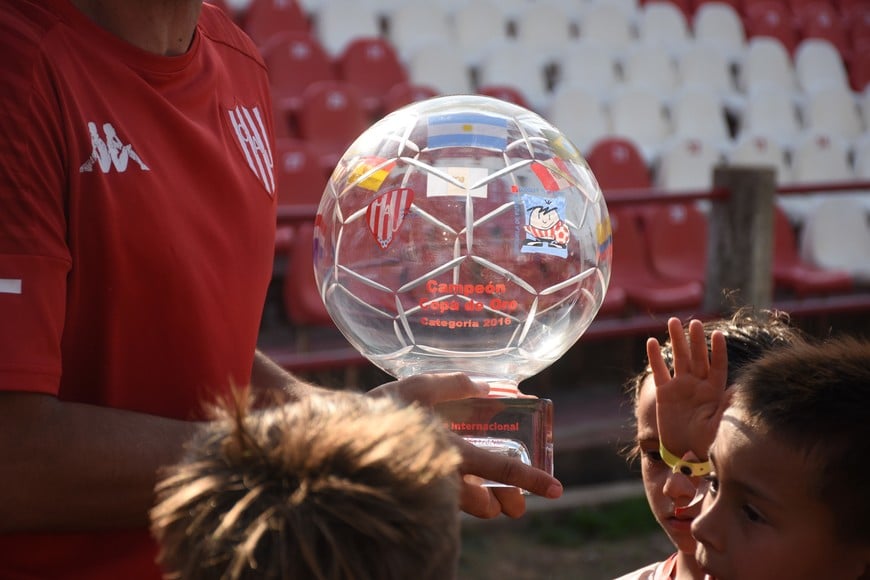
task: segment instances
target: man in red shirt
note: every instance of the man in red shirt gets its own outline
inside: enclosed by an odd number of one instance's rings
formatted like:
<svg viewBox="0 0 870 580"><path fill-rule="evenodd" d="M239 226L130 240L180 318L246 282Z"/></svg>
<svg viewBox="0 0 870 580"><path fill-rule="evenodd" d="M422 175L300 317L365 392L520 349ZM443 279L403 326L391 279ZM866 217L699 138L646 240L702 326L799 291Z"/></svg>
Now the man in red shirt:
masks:
<svg viewBox="0 0 870 580"><path fill-rule="evenodd" d="M298 397L316 387L300 382L256 351L257 333L272 265L275 216L274 134L266 69L252 42L218 9L195 0L11 0L0 12L0 267L0 573L1 578L159 578L147 526L157 469L178 459L182 445L204 419L204 403L235 385L288 389ZM545 473L460 442L464 458L462 471L555 498L562 492L559 482ZM480 388L462 375L425 375L379 387L376 391L427 403L482 394ZM525 503L517 488L494 490L466 484L462 496L463 510L482 517L523 514Z"/></svg>

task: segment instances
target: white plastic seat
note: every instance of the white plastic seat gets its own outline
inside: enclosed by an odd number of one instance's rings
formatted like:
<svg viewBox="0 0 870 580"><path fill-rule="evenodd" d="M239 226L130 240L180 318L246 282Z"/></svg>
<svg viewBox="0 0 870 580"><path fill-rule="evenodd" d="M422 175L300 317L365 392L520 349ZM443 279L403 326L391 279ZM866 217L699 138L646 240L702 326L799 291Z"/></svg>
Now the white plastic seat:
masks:
<svg viewBox="0 0 870 580"><path fill-rule="evenodd" d="M438 2L423 3L419 2L409 2L401 5L392 13L389 19L389 39L402 59L406 59L418 48L430 42L437 42L445 38L449 38L451 33L447 14L440 6Z"/></svg>
<svg viewBox="0 0 870 580"><path fill-rule="evenodd" d="M659 149L671 134L670 123L666 113L666 106L662 96L646 88L627 88L617 92L607 104L610 112L614 135L632 139L639 145L646 161L651 165L657 160Z"/></svg>
<svg viewBox="0 0 870 580"><path fill-rule="evenodd" d="M753 167L760 166L772 167L775 171L776 184L783 185L793 182L791 168L787 163L784 150L775 139L760 135L745 135L735 141L734 145L726 154L727 163L737 166L749 166Z"/></svg>
<svg viewBox="0 0 870 580"><path fill-rule="evenodd" d="M751 91L747 96L745 105L741 119L739 133L753 135L762 134L776 138L782 147L787 147L796 140L802 131L802 127L798 113L798 108L792 92L786 89L773 86L768 86L760 89Z"/></svg>
<svg viewBox="0 0 870 580"><path fill-rule="evenodd" d="M617 55L621 54L636 41L631 13L609 2L597 2L585 11L579 26L580 38L595 41L607 47Z"/></svg>
<svg viewBox="0 0 870 580"><path fill-rule="evenodd" d="M825 87L830 86L849 88L848 75L839 52L833 44L826 40L818 38L809 38L800 42L796 49L794 56L794 64L797 81L804 92L810 93Z"/></svg>
<svg viewBox="0 0 870 580"><path fill-rule="evenodd" d="M692 28L696 42L701 42L715 46L730 63L737 63L746 44L746 36L740 15L732 5L724 2L704 2L698 8L693 17Z"/></svg>
<svg viewBox="0 0 870 580"><path fill-rule="evenodd" d="M504 85L518 87L534 110L540 111L546 110L550 97L545 56L539 53L535 48L510 40L498 43L494 43L481 59L478 69L477 85Z"/></svg>
<svg viewBox="0 0 870 580"><path fill-rule="evenodd" d="M683 138L696 138L716 145L723 151L730 147L732 141L727 124L726 112L721 99L712 90L696 87L685 89L676 94L671 101L670 108L670 115L674 137Z"/></svg>
<svg viewBox="0 0 870 580"><path fill-rule="evenodd" d="M674 4L670 2L651 2L643 5L639 12L636 25L639 42L644 45L664 47L673 53L684 50L691 40L689 24L683 12Z"/></svg>
<svg viewBox="0 0 870 580"><path fill-rule="evenodd" d="M729 111L736 115L743 109L744 98L737 90L736 83L728 60L717 47L702 42L696 42L689 50L685 50L676 57L676 67L678 82L682 88L692 88L699 87L712 90L721 98L723 103Z"/></svg>
<svg viewBox="0 0 870 580"><path fill-rule="evenodd" d="M566 135L582 153L586 154L595 142L611 134L612 126L609 113L604 103L596 93L584 87L573 85L563 85L555 91L549 105L547 118Z"/></svg>
<svg viewBox="0 0 870 580"><path fill-rule="evenodd" d="M811 214L806 215L800 240L801 257L820 268L846 270L860 283L870 282L870 227L864 206L856 199L835 195L831 195L818 203Z"/></svg>
<svg viewBox="0 0 870 580"><path fill-rule="evenodd" d="M670 96L676 89L678 85L676 68L671 54L666 48L656 45L635 45L633 49L627 52L624 57L622 67L624 84L629 87L638 87L645 88L655 91L664 99Z"/></svg>
<svg viewBox="0 0 870 580"><path fill-rule="evenodd" d="M516 42L540 52L542 57L549 61L555 61L559 53L576 40L576 26L566 10L552 2L545 1L526 4L527 8L514 20L515 36Z"/></svg>
<svg viewBox="0 0 870 580"><path fill-rule="evenodd" d="M850 161L849 144L842 139L832 135L806 133L794 144L791 154L791 164L794 183L804 185L847 182L855 180L855 173ZM802 195L782 196L781 206L793 223L803 223L808 215L815 212L819 201L827 196L822 188L818 193Z"/></svg>
<svg viewBox="0 0 870 580"><path fill-rule="evenodd" d="M656 185L669 191L690 190L702 190L711 189L713 184L713 170L716 165L722 162L723 156L716 144L699 139L687 138L673 140L670 145L661 151L655 178Z"/></svg>
<svg viewBox="0 0 870 580"><path fill-rule="evenodd" d="M447 39L437 42L433 41L424 46L420 47L411 54L407 62L408 73L412 83L430 86L441 94L466 94L474 92L470 70L466 64L464 56L457 46Z"/></svg>
<svg viewBox="0 0 870 580"><path fill-rule="evenodd" d="M465 56L467 64L472 67L476 67L487 50L491 45L507 40L509 21L494 0L468 0L465 4L457 9L451 16L451 37Z"/></svg>
<svg viewBox="0 0 870 580"><path fill-rule="evenodd" d="M562 86L579 86L595 93L605 99L609 97L621 81L617 60L609 49L597 42L581 40L565 46L559 54L555 63L557 70L557 82L555 90Z"/></svg>
<svg viewBox="0 0 870 580"><path fill-rule="evenodd" d="M768 85L773 85L791 91L795 91L797 87L794 67L790 55L779 41L771 37L759 36L750 39L741 57L738 72L738 87L745 92Z"/></svg>
<svg viewBox="0 0 870 580"><path fill-rule="evenodd" d="M864 126L856 99L848 88L835 85L827 85L805 96L802 109L804 122L804 126L809 130L836 135L850 140L856 138L864 132Z"/></svg>
<svg viewBox="0 0 870 580"><path fill-rule="evenodd" d="M360 36L379 36L381 32L379 18L373 9L364 2L357 2L353 0L325 1L318 7L315 23L315 32L322 45L331 56L337 57L351 41Z"/></svg>

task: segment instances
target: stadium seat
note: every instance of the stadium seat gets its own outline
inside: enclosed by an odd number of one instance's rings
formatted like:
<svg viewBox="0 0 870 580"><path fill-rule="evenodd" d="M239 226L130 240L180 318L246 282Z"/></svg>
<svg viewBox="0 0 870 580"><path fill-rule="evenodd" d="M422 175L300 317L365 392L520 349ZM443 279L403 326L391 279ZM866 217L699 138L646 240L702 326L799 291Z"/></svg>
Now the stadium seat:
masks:
<svg viewBox="0 0 870 580"><path fill-rule="evenodd" d="M764 37L775 39L781 44L788 54L793 53L798 41L798 35L791 12L787 6L780 0L756 0L746 5L744 20L745 29L748 42L755 38Z"/></svg>
<svg viewBox="0 0 870 580"><path fill-rule="evenodd" d="M355 0L346 0L336 1L323 1L317 10L314 29L320 42L332 59L336 58L350 42L359 37L374 37L382 34L379 17L373 8L365 2L359 2Z"/></svg>
<svg viewBox="0 0 870 580"><path fill-rule="evenodd" d="M477 85L503 85L515 87L520 90L534 110L538 112L546 110L550 97L546 55L540 54L534 47L519 43L515 40L506 40L499 43L493 43L481 60L478 68Z"/></svg>
<svg viewBox="0 0 870 580"><path fill-rule="evenodd" d="M824 0L812 0L814 1L800 3L792 9L803 39L820 39L831 43L836 49L842 59L850 53L847 32L839 12L831 2Z"/></svg>
<svg viewBox="0 0 870 580"><path fill-rule="evenodd" d="M864 125L857 102L850 88L836 85L827 85L805 95L802 109L804 122L804 126L811 131L838 136L848 140L852 140L860 136L864 131Z"/></svg>
<svg viewBox="0 0 870 580"><path fill-rule="evenodd" d="M480 85L477 90L477 94L492 97L521 106L528 109L532 109L532 107L519 88L513 86L501 85Z"/></svg>
<svg viewBox="0 0 870 580"><path fill-rule="evenodd" d="M581 40L565 46L559 54L555 63L556 67L556 81L554 92L565 86L578 86L595 93L602 99L608 99L621 81L619 74L618 62L612 51L605 46L595 41Z"/></svg>
<svg viewBox="0 0 870 580"><path fill-rule="evenodd" d="M360 93L364 107L373 120L384 112L384 100L390 89L394 86L408 81L408 75L396 52L388 41L380 37L360 37L349 43L336 62L337 74L339 78L356 86Z"/></svg>
<svg viewBox="0 0 870 580"><path fill-rule="evenodd" d="M411 54L406 62L406 66L411 82L418 85L429 85L441 94L468 94L474 92L471 71L466 63L466 59L459 47L448 38L437 41L432 41L421 47Z"/></svg>
<svg viewBox="0 0 870 580"><path fill-rule="evenodd" d="M806 94L831 85L838 87L849 88L848 75L841 56L834 45L826 40L817 38L810 38L801 41L796 49L794 57L794 64L797 81Z"/></svg>
<svg viewBox="0 0 870 580"><path fill-rule="evenodd" d="M275 173L278 186L278 204L284 206L318 206L327 182L327 174L321 166L315 153L304 140L293 138L276 139L276 148L274 158Z"/></svg>
<svg viewBox="0 0 870 580"><path fill-rule="evenodd" d="M850 64L849 71L850 85L853 91L860 93L870 86L870 39L867 45L862 51L856 51ZM869 117L864 119L870 121Z"/></svg>
<svg viewBox="0 0 870 580"><path fill-rule="evenodd" d="M726 162L731 165L738 166L748 166L753 167L757 166L772 167L775 171L775 177L777 185L785 185L792 182L791 167L787 164L784 150L779 144L777 140L763 135L744 134L739 137L732 148L726 154Z"/></svg>
<svg viewBox="0 0 870 580"><path fill-rule="evenodd" d="M681 88L685 89L700 88L704 90L712 90L718 95L729 113L739 115L744 103L744 99L737 89L735 79L728 60L717 47L701 42L696 42L691 49L683 52L676 57L676 66L678 81Z"/></svg>
<svg viewBox="0 0 870 580"><path fill-rule="evenodd" d="M865 207L856 199L834 195L818 203L812 212L806 216L800 240L801 256L807 261L821 268L835 270L845 270L851 275L857 284L865 285L870 283L870 234Z"/></svg>
<svg viewBox="0 0 870 580"><path fill-rule="evenodd" d="M648 164L652 165L657 159L661 145L671 134L670 123L666 113L665 101L658 93L645 89L637 88L631 89L627 88L615 94L609 103L609 109L614 135L630 138L638 144Z"/></svg>
<svg viewBox="0 0 870 580"><path fill-rule="evenodd" d="M766 86L749 92L742 115L739 121L738 135L761 135L776 139L781 147L788 148L798 137L802 131L802 127L795 98L795 93L784 88L775 86Z"/></svg>
<svg viewBox="0 0 870 580"><path fill-rule="evenodd" d="M569 13L559 5L551 2L526 3L526 8L514 20L514 34L516 42L527 47L534 47L534 51L539 51L546 62L556 61L560 52L576 40L577 25L573 22Z"/></svg>
<svg viewBox="0 0 870 580"><path fill-rule="evenodd" d="M659 275L668 279L705 285L708 241L708 223L706 215L692 203L652 206L643 213L645 240L650 253L653 268Z"/></svg>
<svg viewBox="0 0 870 580"><path fill-rule="evenodd" d="M308 32L310 28L307 15L296 0L253 0L245 10L244 25L244 30L259 47L265 46L273 36L292 31Z"/></svg>
<svg viewBox="0 0 870 580"><path fill-rule="evenodd" d="M337 78L332 59L326 52L315 37L304 31L292 31L272 36L269 42L262 50L270 80L272 95L278 109L290 117L291 124L301 105L303 92L307 86L320 81L333 80Z"/></svg>
<svg viewBox="0 0 870 580"><path fill-rule="evenodd" d="M697 8L692 21L692 31L696 43L710 44L716 47L730 63L737 63L746 43L746 37L742 20L736 8L730 4L723 2L704 2Z"/></svg>
<svg viewBox="0 0 870 580"><path fill-rule="evenodd" d="M744 93L769 84L792 92L797 89L797 84L795 72L791 57L785 46L776 39L765 36L758 36L749 39L740 61L738 72L738 86Z"/></svg>
<svg viewBox="0 0 870 580"><path fill-rule="evenodd" d="M622 59L623 82L624 86L643 88L657 92L662 100L666 100L677 89L678 81L675 63L670 51L665 47L658 45L646 45L636 44L633 48L627 51ZM651 4L647 6L655 6L658 4Z"/></svg>
<svg viewBox="0 0 870 580"><path fill-rule="evenodd" d="M331 172L346 149L359 135L369 127L370 121L355 87L343 81L322 81L309 86L303 94L303 102L299 112L299 134L305 140L317 156L320 166L324 171Z"/></svg>
<svg viewBox="0 0 870 580"><path fill-rule="evenodd" d="M388 113L398 109L406 105L438 96L439 92L433 87L409 82L404 82L396 85L391 88L385 96L383 104L384 112Z"/></svg>
<svg viewBox="0 0 870 580"><path fill-rule="evenodd" d="M854 170L849 161L849 145L843 139L830 135L806 133L793 146L791 160L792 171L795 184L812 185L817 184L822 186L826 183L835 182L841 183L855 180ZM805 195L790 195L781 197L780 204L792 223L799 224L805 222L806 218L816 211L819 202L828 196L822 188L817 193ZM839 197L844 194L834 194Z"/></svg>
<svg viewBox="0 0 870 580"><path fill-rule="evenodd" d="M691 87L680 91L672 97L670 108L670 114L673 130L673 136L679 138L694 138L716 145L722 150L729 148L732 142L729 130L726 110L720 97L710 89L705 89L698 87Z"/></svg>
<svg viewBox="0 0 870 580"><path fill-rule="evenodd" d="M636 24L639 43L645 47L657 46L665 49L672 54L687 49L692 39L688 20L685 14L674 3L663 1L645 3L638 14Z"/></svg>
<svg viewBox="0 0 870 580"><path fill-rule="evenodd" d="M437 42L450 37L450 26L447 12L441 6L438 2L406 2L397 7L390 16L388 37L401 59L405 60L419 48L431 42Z"/></svg>
<svg viewBox="0 0 870 580"><path fill-rule="evenodd" d="M617 206L611 210L610 215L613 237L613 252L611 276L611 285L623 289L630 304L643 312L672 312L676 310L691 309L699 307L703 299L703 284L696 281L671 280L660 276L653 270L648 251L648 246L642 228L641 213L631 206Z"/></svg>
<svg viewBox="0 0 870 580"><path fill-rule="evenodd" d="M615 55L619 55L628 48L636 41L632 24L632 18L634 14L622 9L613 2L596 2L584 12L580 25L580 38L597 42L607 47Z"/></svg>
<svg viewBox="0 0 870 580"><path fill-rule="evenodd" d="M507 39L510 22L496 0L466 0L456 11L452 16L451 38L465 58L467 67L476 67L491 44L500 42Z"/></svg>
<svg viewBox="0 0 870 580"><path fill-rule="evenodd" d="M666 147L662 149L658 166L655 177L655 182L658 187L669 191L692 190L707 190L712 189L713 168L721 163L723 158L722 149L715 143L695 138L676 138Z"/></svg>
<svg viewBox="0 0 870 580"><path fill-rule="evenodd" d="M314 224L305 222L297 227L288 257L282 289L282 295L285 311L291 324L299 327L332 325L333 322L325 307L317 289L312 260L314 249Z"/></svg>
<svg viewBox="0 0 870 580"><path fill-rule="evenodd" d="M854 286L852 277L846 270L827 269L821 268L806 261L801 257L797 234L793 225L780 207L774 206L774 254L772 268L775 287L791 291L798 297L844 293L850 292Z"/></svg>
<svg viewBox="0 0 870 580"><path fill-rule="evenodd" d="M606 197L608 192L620 189L648 189L652 187L652 180L649 168L636 145L631 140L615 137L606 137L595 142L586 156L587 161Z"/></svg>
<svg viewBox="0 0 870 580"><path fill-rule="evenodd" d="M547 118L566 135L571 142L582 152L586 152L593 143L613 132L609 115L603 103L597 94L579 86L568 85L559 87L554 94L549 105Z"/></svg>

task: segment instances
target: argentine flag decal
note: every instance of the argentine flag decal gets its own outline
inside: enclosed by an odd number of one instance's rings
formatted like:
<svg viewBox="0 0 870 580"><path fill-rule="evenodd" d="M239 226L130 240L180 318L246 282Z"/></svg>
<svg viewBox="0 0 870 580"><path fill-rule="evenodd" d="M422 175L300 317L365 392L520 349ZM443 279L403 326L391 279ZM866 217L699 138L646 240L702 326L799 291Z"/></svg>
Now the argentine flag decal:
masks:
<svg viewBox="0 0 870 580"><path fill-rule="evenodd" d="M507 127L508 119L480 113L460 113L454 114L434 115L428 119L428 147L432 149L446 147L477 147L502 150L507 146Z"/></svg>

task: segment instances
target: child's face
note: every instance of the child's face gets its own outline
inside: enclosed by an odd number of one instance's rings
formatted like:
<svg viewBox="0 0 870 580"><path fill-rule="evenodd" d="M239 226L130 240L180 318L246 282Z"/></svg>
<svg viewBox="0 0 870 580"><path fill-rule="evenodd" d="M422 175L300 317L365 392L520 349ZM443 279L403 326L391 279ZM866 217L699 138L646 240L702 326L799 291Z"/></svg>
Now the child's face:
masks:
<svg viewBox="0 0 870 580"><path fill-rule="evenodd" d="M637 441L640 449L642 477L647 499L654 516L667 535L680 552L694 554L696 543L692 536L690 527L693 520L700 512L700 503L683 511L675 512L675 508L685 507L692 501L696 492L695 482L681 473L674 474L661 458L659 451L659 437L656 418L655 395L656 387L651 374L643 380L636 409L637 429Z"/></svg>
<svg viewBox="0 0 870 580"><path fill-rule="evenodd" d="M743 411L731 407L724 415L711 451L714 470L701 515L693 522L692 531L698 542L696 557L703 568L716 580L787 578L791 580L828 578L833 579L856 579L862 574L863 566L857 554L844 547L836 534L834 518L828 506L811 492L807 481L818 469L809 458L745 422Z"/></svg>

